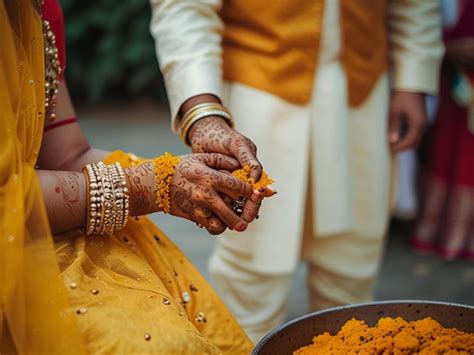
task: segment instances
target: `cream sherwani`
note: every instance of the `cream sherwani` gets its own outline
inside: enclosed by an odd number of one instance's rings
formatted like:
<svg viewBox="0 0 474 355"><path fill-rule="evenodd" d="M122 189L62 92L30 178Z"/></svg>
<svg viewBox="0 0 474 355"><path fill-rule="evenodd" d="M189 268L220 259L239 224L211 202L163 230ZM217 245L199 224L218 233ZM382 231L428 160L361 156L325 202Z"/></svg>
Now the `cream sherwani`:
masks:
<svg viewBox="0 0 474 355"><path fill-rule="evenodd" d="M222 81L220 42L224 25L216 12L222 4L219 0L199 1L163 1L151 0L153 12L151 30L156 40L158 57L168 92L174 129L178 129L176 115L182 103L189 97L209 92L221 98L233 114L237 129L256 143L259 157L265 168L276 181L278 196L265 201L258 221L251 224L245 233L228 232L221 238L210 260L210 270L220 294L252 339L256 341L284 320L290 278L302 256L309 262L308 284L312 309L319 309L341 304L365 301L371 299L371 288L380 263L391 198L391 157L387 140L389 89L433 93L437 90L439 64L442 54L440 37L438 5L436 1L394 0L389 3L388 25L391 61L393 72L391 85L387 73L381 76L368 98L358 108L350 108L347 103L347 84L340 60L341 44L338 0L326 0L320 53L311 101L305 106L294 105L276 96L239 83Z"/></svg>

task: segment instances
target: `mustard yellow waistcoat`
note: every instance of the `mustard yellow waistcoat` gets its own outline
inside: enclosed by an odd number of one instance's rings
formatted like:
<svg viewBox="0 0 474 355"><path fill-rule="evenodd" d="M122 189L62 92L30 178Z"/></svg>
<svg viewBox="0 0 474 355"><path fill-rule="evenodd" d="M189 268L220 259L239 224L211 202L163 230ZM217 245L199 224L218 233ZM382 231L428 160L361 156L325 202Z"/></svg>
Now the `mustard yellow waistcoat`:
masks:
<svg viewBox="0 0 474 355"><path fill-rule="evenodd" d="M225 0L220 14L225 24L223 47L224 79L231 81L236 81L276 95L294 104L306 104L310 100L318 58L324 7L324 0ZM342 41L341 60L348 80L349 106L360 105L368 95L379 77L387 69L387 52L385 18L386 0L340 0L341 28Z"/></svg>

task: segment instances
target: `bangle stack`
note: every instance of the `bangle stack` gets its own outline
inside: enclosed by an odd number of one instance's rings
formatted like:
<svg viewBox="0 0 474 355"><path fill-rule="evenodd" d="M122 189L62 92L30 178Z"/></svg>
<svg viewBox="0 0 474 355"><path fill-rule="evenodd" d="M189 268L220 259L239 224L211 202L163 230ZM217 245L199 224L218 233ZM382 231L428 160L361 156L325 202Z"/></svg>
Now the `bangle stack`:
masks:
<svg viewBox="0 0 474 355"><path fill-rule="evenodd" d="M129 214L129 191L127 186L127 182L124 170L118 162L110 165L106 165L102 162L86 165L83 170L87 181L87 194L88 198L87 209L87 215L85 231L85 235L98 234L112 235L115 231L123 229L127 223Z"/></svg>
<svg viewBox="0 0 474 355"><path fill-rule="evenodd" d="M206 117L213 116L219 116L225 119L230 126L234 128L234 122L230 113L227 108L220 104L212 102L198 104L190 109L183 117L181 123L181 139L186 145L190 145L188 138L188 133L192 125L201 119Z"/></svg>

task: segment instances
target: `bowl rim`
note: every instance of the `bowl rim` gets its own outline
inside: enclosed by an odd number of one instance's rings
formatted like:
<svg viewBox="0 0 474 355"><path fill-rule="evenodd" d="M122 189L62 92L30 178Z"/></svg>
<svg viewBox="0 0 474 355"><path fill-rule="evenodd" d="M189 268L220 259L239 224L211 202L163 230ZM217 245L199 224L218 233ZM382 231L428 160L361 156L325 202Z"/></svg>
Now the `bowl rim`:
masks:
<svg viewBox="0 0 474 355"><path fill-rule="evenodd" d="M284 323L279 326L268 333L257 343L252 352L252 354L257 354L267 342L272 337L283 329L308 318L346 309L377 305L409 304L426 304L448 306L455 306L474 310L474 306L450 302L439 301L419 300L402 299L400 300L393 300L375 301L353 304L338 306L306 314Z"/></svg>

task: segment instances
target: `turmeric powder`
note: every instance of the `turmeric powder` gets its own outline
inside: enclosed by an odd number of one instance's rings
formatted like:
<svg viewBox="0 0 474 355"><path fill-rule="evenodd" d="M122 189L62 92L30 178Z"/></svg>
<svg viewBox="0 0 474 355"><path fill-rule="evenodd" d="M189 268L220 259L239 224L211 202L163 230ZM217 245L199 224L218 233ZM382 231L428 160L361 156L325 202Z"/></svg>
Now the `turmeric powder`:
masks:
<svg viewBox="0 0 474 355"><path fill-rule="evenodd" d="M248 164L241 169L236 170L232 172L232 175L243 181L247 182L251 184L254 190L258 189L262 187L265 187L273 183L274 181L269 177L265 171L262 172L262 176L258 182L256 182L251 178L249 177L251 169L251 168Z"/></svg>
<svg viewBox="0 0 474 355"><path fill-rule="evenodd" d="M385 317L378 320L377 326L369 327L364 321L353 319L347 321L336 335L331 335L327 332L313 338L313 344L301 348L295 351L293 355L310 355L314 354L323 355L356 354L360 355L381 354L418 354L422 355L439 354L457 354L470 355L474 354L474 333L467 333L454 329L445 328L430 317L415 321L408 322L400 317L395 318Z"/></svg>

